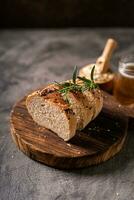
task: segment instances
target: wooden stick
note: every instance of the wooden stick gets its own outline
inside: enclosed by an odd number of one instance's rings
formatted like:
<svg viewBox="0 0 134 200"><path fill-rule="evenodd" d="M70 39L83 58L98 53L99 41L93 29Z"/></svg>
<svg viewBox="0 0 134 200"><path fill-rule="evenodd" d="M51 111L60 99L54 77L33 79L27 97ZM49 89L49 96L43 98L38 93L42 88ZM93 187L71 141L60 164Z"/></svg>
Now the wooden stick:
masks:
<svg viewBox="0 0 134 200"><path fill-rule="evenodd" d="M96 62L96 66L100 69L97 71L100 71L100 73L106 73L109 67L109 64L113 51L117 46L117 42L113 39L109 38L111 39L108 39L102 54L97 60Z"/></svg>

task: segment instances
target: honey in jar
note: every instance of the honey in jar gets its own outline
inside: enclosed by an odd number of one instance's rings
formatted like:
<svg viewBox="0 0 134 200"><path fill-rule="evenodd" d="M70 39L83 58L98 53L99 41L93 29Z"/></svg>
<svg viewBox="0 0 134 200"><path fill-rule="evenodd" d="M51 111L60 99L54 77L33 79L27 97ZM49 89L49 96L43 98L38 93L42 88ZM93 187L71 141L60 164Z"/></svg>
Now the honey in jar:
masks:
<svg viewBox="0 0 134 200"><path fill-rule="evenodd" d="M114 94L116 98L121 104L126 105L134 104L134 59L131 63L129 56L128 58L122 59L120 63L119 64L119 73L118 73L116 81L114 90Z"/></svg>

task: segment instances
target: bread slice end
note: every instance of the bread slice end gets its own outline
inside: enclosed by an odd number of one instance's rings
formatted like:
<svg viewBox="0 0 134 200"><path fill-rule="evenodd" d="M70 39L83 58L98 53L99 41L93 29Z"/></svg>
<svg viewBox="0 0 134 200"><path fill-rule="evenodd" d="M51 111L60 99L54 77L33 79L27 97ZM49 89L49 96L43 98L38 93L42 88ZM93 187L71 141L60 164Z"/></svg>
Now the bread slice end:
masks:
<svg viewBox="0 0 134 200"><path fill-rule="evenodd" d="M75 135L77 122L76 118L72 110L68 109L64 109L58 104L53 102L49 99L44 99L38 92L34 92L27 97L26 101L26 105L29 113L37 124L46 128L49 129L55 133L65 141L67 141L73 137Z"/></svg>

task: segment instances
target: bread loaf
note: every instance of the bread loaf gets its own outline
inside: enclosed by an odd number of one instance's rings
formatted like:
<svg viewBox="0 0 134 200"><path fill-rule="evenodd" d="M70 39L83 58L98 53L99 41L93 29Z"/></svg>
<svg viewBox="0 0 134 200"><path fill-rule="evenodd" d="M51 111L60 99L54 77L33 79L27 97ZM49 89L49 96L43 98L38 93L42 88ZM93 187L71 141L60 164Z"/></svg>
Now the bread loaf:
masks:
<svg viewBox="0 0 134 200"><path fill-rule="evenodd" d="M81 92L74 92L72 91L67 93L67 97L68 101L63 97L61 93L58 92L59 86L52 84L53 85L49 85L43 89L34 92L27 97L26 103L29 114L31 115L34 121L38 124L51 130L57 134L60 137L67 141L72 138L75 134L77 129L78 130L83 129L86 125L98 115L101 110L103 104L103 100L101 92L99 89L88 90Z"/></svg>

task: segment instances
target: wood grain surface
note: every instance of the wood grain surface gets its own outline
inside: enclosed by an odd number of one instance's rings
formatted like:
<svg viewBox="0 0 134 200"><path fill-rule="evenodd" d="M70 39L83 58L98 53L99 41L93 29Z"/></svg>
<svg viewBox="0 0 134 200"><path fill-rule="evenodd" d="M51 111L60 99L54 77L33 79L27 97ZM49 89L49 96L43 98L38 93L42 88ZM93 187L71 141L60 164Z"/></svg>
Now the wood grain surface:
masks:
<svg viewBox="0 0 134 200"><path fill-rule="evenodd" d="M11 113L11 131L12 137L14 141L21 151L31 158L47 165L50 166L62 169L66 169L86 167L91 165L98 164L107 160L113 156L120 151L124 143L127 133L127 129L128 119L121 111L117 109L117 104L112 101L112 108L111 105L111 96L109 95L104 98L104 106L102 111L96 119L88 125L85 129L81 131L77 131L77 133L70 141L66 142L59 138L56 134L49 130L36 124L28 113L25 103L26 96L16 104L13 109Z"/></svg>
<svg viewBox="0 0 134 200"><path fill-rule="evenodd" d="M116 100L114 96L107 93L107 92L101 91L103 92L104 102L104 107L108 109L110 109L115 112L120 113L120 115L123 115L133 119L134 117L134 104L126 105L122 105Z"/></svg>

